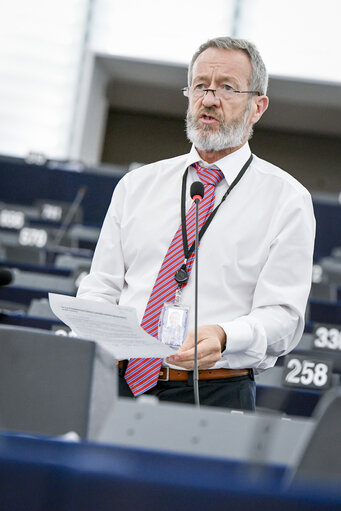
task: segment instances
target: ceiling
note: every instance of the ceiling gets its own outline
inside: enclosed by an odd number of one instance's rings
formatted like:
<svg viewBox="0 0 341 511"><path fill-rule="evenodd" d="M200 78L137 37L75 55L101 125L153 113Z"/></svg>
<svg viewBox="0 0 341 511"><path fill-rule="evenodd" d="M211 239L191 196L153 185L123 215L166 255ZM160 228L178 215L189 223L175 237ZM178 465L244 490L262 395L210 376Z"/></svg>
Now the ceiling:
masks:
<svg viewBox="0 0 341 511"><path fill-rule="evenodd" d="M106 93L110 106L116 109L177 117L185 117L187 101L181 93L181 88L186 85L187 71L184 65L128 58L117 56L97 55L96 60L107 76L107 88ZM269 87L270 107L259 123L263 128L295 132L301 132L341 138L341 88L340 84L305 81L297 79L270 76Z"/></svg>

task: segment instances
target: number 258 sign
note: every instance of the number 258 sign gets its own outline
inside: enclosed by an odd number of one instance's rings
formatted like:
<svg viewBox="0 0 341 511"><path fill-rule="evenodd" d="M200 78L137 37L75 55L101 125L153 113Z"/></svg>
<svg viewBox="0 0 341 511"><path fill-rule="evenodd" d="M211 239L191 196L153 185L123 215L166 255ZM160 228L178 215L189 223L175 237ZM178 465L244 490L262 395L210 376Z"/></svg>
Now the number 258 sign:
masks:
<svg viewBox="0 0 341 511"><path fill-rule="evenodd" d="M300 355L290 355L285 357L283 372L283 385L291 387L311 389L320 390L324 390L329 388L331 384L332 370L332 363L327 360L313 360Z"/></svg>

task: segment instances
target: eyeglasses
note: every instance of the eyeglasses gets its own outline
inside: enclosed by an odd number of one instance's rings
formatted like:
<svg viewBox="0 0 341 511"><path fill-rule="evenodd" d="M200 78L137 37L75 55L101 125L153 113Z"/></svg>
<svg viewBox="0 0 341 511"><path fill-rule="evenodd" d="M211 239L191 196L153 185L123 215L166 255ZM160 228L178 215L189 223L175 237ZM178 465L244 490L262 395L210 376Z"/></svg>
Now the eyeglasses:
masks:
<svg viewBox="0 0 341 511"><path fill-rule="evenodd" d="M198 99L202 97L208 93L208 92L212 92L214 96L220 99L230 99L236 94L255 94L259 96L262 94L258 91L239 91L228 85L223 85L215 89L205 88L201 85L198 85L194 87L186 87L182 89L184 96L188 97L192 96L193 98Z"/></svg>

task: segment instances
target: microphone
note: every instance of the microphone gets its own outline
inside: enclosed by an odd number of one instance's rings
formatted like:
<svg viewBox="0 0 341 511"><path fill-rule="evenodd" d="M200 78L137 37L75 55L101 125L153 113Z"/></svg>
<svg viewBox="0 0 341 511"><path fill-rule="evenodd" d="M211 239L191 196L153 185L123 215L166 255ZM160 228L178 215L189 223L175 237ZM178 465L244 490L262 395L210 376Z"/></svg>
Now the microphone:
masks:
<svg viewBox="0 0 341 511"><path fill-rule="evenodd" d="M204 196L204 186L202 182L198 181L192 183L190 190L191 197L195 203L196 207L195 224L195 284L194 288L195 296L194 319L194 346L195 350L194 355L193 386L194 392L194 399L195 403L199 408L200 404L199 394L198 377L198 354L197 350L198 340L198 252L199 234L198 230L199 216L199 204Z"/></svg>
<svg viewBox="0 0 341 511"><path fill-rule="evenodd" d="M194 201L198 200L199 202L203 199L204 195L204 186L202 182L200 181L197 181L193 182L190 188L190 193L191 197L193 200Z"/></svg>
<svg viewBox="0 0 341 511"><path fill-rule="evenodd" d="M13 281L13 274L10 270L4 269L0 269L0 287L5 286L9 284Z"/></svg>

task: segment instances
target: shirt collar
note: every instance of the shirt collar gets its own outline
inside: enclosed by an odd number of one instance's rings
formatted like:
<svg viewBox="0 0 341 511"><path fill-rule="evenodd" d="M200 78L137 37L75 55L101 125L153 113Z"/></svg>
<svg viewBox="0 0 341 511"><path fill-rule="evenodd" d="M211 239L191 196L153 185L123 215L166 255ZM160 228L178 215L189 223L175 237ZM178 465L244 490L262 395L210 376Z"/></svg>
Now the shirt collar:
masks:
<svg viewBox="0 0 341 511"><path fill-rule="evenodd" d="M209 165L210 168L218 167L223 173L226 180L228 184L231 184L238 174L243 166L251 155L251 151L248 143L246 142L241 148L222 158L214 163ZM191 150L187 157L186 164L186 168L193 164L197 162L206 164L206 161L204 163L193 144Z"/></svg>

